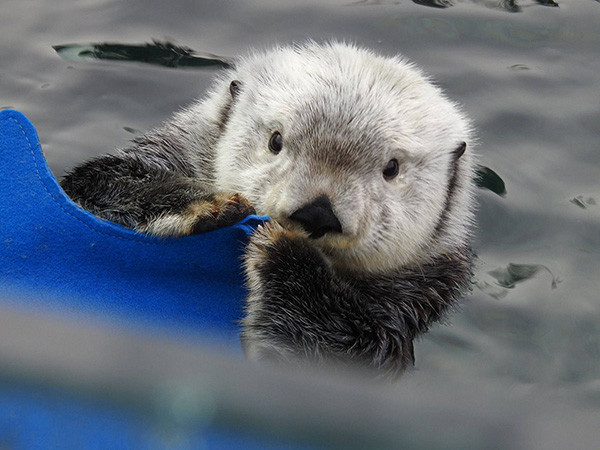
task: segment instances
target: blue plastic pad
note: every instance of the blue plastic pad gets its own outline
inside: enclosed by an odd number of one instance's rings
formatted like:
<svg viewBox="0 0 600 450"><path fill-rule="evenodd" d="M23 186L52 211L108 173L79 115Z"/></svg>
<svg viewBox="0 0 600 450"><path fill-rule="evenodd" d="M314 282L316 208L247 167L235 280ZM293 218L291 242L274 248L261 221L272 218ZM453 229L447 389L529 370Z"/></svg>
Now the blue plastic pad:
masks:
<svg viewBox="0 0 600 450"><path fill-rule="evenodd" d="M241 255L250 234L265 218L250 216L237 225L201 235L179 238L159 238L141 234L98 218L77 206L63 192L44 159L35 129L26 117L17 111L0 111L0 300L9 298L38 303L47 308L104 317L117 317L126 321L156 323L173 328L183 326L221 337L227 342L239 346L238 331L245 291L241 266Z"/></svg>

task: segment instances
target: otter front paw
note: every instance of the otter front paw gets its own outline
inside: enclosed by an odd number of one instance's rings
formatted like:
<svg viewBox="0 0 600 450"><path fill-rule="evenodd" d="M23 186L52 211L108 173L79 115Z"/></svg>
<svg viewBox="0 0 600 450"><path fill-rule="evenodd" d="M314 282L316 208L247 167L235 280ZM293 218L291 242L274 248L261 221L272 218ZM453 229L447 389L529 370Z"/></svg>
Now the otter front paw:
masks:
<svg viewBox="0 0 600 450"><path fill-rule="evenodd" d="M329 264L319 250L315 248L304 234L284 228L276 222L269 222L258 229L251 238L245 254L245 270L249 292L246 305L246 315L243 321L242 341L248 358L254 360L289 360L319 357L319 343L324 317L317 317L319 308L313 308L313 302L321 302L326 309L327 296L323 295L329 283Z"/></svg>
<svg viewBox="0 0 600 450"><path fill-rule="evenodd" d="M182 211L163 214L150 220L146 223L136 228L139 231L160 236L179 236L200 234L233 225L249 215L255 213L254 209L246 199L239 194L223 193L212 194L209 198L192 202Z"/></svg>
<svg viewBox="0 0 600 450"><path fill-rule="evenodd" d="M237 223L247 216L255 213L255 210L245 198L238 194L217 193L209 201L201 201L191 204L184 213L194 222L189 234L199 234L230 226Z"/></svg>

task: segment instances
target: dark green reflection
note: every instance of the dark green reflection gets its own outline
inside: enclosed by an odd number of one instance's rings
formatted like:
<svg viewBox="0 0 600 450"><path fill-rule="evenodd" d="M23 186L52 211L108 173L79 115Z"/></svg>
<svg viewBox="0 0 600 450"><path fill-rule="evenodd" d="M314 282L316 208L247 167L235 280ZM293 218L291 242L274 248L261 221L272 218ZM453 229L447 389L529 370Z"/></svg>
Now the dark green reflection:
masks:
<svg viewBox="0 0 600 450"><path fill-rule="evenodd" d="M477 186L481 188L487 189L501 196L506 196L506 189L505 184L501 177L495 172L489 168L481 165L476 166L476 174L475 181Z"/></svg>
<svg viewBox="0 0 600 450"><path fill-rule="evenodd" d="M450 6L454 6L454 3L450 0L413 0L413 4L414 3L425 6L437 8L446 8ZM510 12L519 12L522 10L518 0L502 0L498 2L496 7L503 9ZM539 4L545 6L556 7L560 6L553 0L534 0ZM475 3L479 3L478 1L474 1Z"/></svg>
<svg viewBox="0 0 600 450"><path fill-rule="evenodd" d="M589 197L585 198L581 195L571 199L570 202L583 209L587 209L590 206L594 206L596 205L596 201L593 197Z"/></svg>
<svg viewBox="0 0 600 450"><path fill-rule="evenodd" d="M413 4L414 3L425 6L436 8L446 8L450 6L453 6L452 2L451 2L447 0L413 0Z"/></svg>
<svg viewBox="0 0 600 450"><path fill-rule="evenodd" d="M554 276L548 267L540 264L518 264L510 263L504 268L499 268L487 273L496 279L497 284L505 288L514 288L516 284L517 284L532 278L541 270L547 271L552 276L552 289L556 288L560 280Z"/></svg>
<svg viewBox="0 0 600 450"><path fill-rule="evenodd" d="M561 281L561 280L553 274L547 266L539 264L520 264L510 263L505 267L501 267L486 273L495 279L495 283L490 283L484 280L477 280L475 284L481 291L495 299L500 300L507 296L510 291L518 284L531 279L540 271L545 271L549 273L551 277L551 286L554 290Z"/></svg>
<svg viewBox="0 0 600 450"><path fill-rule="evenodd" d="M523 1L515 0L499 0L496 2L491 2L487 0L472 0L472 3L478 3L491 8L501 9L510 12L521 12L522 8L520 4ZM434 8L447 8L455 5L456 0L412 0L412 2L418 5ZM351 4L354 5L398 4L398 1L374 0L360 0ZM543 6L554 7L559 7L559 4L554 0L535 0L536 3Z"/></svg>
<svg viewBox="0 0 600 450"><path fill-rule="evenodd" d="M64 59L68 61L75 61L83 59L97 59L141 62L148 64L159 65L172 68L183 67L230 67L229 62L224 58L208 54L200 56L192 49L167 42L160 42L155 40L151 43L136 45L113 43L101 43L58 45L53 46L56 52Z"/></svg>

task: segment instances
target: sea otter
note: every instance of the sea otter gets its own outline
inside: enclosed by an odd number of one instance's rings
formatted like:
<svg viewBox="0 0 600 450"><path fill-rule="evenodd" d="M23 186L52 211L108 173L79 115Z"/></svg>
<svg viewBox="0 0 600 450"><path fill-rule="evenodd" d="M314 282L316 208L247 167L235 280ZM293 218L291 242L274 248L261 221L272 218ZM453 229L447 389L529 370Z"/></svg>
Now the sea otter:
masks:
<svg viewBox="0 0 600 450"><path fill-rule="evenodd" d="M399 57L385 57L347 43L309 43L250 54L222 72L204 98L175 114L173 118L112 155L102 156L76 167L62 179L62 187L79 205L100 217L146 233L164 236L178 236L200 233L232 224L254 211L272 219L254 234L244 254L248 293L241 339L250 359L359 362L387 374L398 374L414 363L413 340L435 322L469 289L472 264L471 239L474 212L471 126L465 115L414 65Z"/></svg>

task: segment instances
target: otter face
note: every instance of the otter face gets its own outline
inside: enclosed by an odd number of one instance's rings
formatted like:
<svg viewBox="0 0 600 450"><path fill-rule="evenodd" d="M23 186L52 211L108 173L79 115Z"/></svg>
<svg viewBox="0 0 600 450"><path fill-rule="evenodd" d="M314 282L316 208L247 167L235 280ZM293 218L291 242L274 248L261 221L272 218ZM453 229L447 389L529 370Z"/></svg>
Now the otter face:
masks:
<svg viewBox="0 0 600 450"><path fill-rule="evenodd" d="M217 189L241 193L252 203L258 213L268 215L285 226L307 233L339 269L383 272L412 263L419 263L466 243L472 218L472 158L464 146L469 140L469 123L453 104L415 68L402 60L384 58L345 44L320 45L310 44L302 47L284 48L243 60L217 87L214 95L232 97L227 107L227 119L214 149Z"/></svg>

